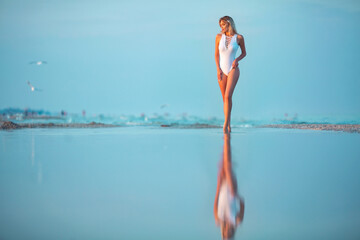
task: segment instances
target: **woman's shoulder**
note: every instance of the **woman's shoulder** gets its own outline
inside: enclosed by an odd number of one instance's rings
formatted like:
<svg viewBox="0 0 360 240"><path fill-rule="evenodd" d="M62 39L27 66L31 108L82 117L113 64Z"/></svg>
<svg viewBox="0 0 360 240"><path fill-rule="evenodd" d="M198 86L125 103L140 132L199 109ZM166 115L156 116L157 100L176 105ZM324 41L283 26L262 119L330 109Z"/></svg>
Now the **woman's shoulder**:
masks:
<svg viewBox="0 0 360 240"><path fill-rule="evenodd" d="M216 37L215 41L217 45L218 43L219 45L220 39L221 41L222 34L217 34Z"/></svg>
<svg viewBox="0 0 360 240"><path fill-rule="evenodd" d="M243 35L239 34L237 34L237 39L239 40L243 40L244 39Z"/></svg>
<svg viewBox="0 0 360 240"><path fill-rule="evenodd" d="M236 39L238 44L240 45L240 44L244 42L244 38L243 35L239 34L237 34L237 39Z"/></svg>

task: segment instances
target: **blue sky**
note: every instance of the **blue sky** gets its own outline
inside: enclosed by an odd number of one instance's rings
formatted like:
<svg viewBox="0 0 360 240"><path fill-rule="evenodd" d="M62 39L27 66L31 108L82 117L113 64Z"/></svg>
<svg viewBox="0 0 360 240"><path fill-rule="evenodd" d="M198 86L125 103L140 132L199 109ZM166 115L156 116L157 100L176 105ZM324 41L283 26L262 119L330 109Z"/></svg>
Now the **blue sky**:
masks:
<svg viewBox="0 0 360 240"><path fill-rule="evenodd" d="M287 113L302 116L360 116L360 83L359 79L360 67L360 1L317 0L233 1L143 1L2 1L0 3L0 108L11 107L27 107L57 111L64 109L70 112L79 113L84 109L89 113L120 114L160 113L166 111L174 115L185 112L200 116L223 116L221 95L217 82L214 55L215 35L219 32L218 19L225 15L233 16L238 32L244 36L248 55L240 62L240 78L233 97L233 117L257 119L277 117ZM33 60L46 60L49 64L41 66L28 65ZM31 92L26 81L44 90L41 92ZM170 104L164 111L160 109L161 104Z"/></svg>

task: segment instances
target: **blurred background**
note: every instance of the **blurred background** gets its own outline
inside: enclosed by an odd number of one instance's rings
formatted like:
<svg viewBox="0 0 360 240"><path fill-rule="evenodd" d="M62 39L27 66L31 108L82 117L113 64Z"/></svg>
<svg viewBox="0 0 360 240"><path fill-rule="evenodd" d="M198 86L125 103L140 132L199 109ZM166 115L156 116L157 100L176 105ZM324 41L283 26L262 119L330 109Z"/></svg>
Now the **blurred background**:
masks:
<svg viewBox="0 0 360 240"><path fill-rule="evenodd" d="M233 98L233 119L271 119L279 117L296 116L305 118L313 116L346 119L359 119L360 113L359 75L360 71L360 2L355 0L324 0L224 1L143 1L34 1L2 0L0 4L0 110L8 107L42 109L50 111L86 112L90 114L133 114L165 112L170 115L185 113L200 117L223 117L222 100L217 80L214 57L215 35L220 32L218 19L227 14L234 19L238 32L244 36L248 55L239 63L240 77ZM31 91L28 82L43 91ZM47 61L41 65L37 61Z"/></svg>

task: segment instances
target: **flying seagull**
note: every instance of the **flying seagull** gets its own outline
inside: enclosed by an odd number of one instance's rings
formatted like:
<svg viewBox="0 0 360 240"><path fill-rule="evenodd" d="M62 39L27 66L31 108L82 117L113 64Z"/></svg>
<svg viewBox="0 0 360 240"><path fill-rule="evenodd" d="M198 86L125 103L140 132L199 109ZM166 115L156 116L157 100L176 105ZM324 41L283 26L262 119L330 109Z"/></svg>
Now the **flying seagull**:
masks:
<svg viewBox="0 0 360 240"><path fill-rule="evenodd" d="M27 82L27 83L30 87L32 92L33 91L43 91L40 89L35 87L28 81Z"/></svg>
<svg viewBox="0 0 360 240"><path fill-rule="evenodd" d="M166 107L169 107L169 104L164 104L159 107L162 109Z"/></svg>
<svg viewBox="0 0 360 240"><path fill-rule="evenodd" d="M31 64L35 64L39 66L44 64L48 64L47 63L46 61L32 61L28 63Z"/></svg>

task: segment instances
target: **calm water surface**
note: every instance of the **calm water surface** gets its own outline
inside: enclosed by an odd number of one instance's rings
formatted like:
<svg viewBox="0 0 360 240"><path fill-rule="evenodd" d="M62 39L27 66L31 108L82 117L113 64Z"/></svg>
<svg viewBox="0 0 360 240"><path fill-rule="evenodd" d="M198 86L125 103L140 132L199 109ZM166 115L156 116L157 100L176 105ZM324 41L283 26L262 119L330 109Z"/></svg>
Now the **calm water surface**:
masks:
<svg viewBox="0 0 360 240"><path fill-rule="evenodd" d="M219 165L223 157L224 137L220 129L179 129L139 127L126 127L109 129L29 129L0 132L0 239L221 239L220 229L216 226L213 211ZM238 128L231 134L230 143L233 170L235 174L239 193L244 200L245 212L243 221L236 230L235 239L360 239L360 135L338 132L274 129Z"/></svg>

